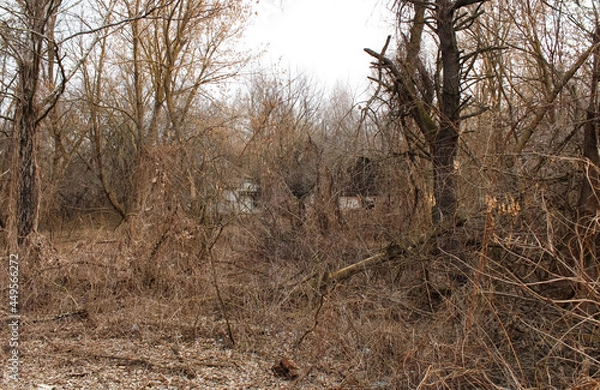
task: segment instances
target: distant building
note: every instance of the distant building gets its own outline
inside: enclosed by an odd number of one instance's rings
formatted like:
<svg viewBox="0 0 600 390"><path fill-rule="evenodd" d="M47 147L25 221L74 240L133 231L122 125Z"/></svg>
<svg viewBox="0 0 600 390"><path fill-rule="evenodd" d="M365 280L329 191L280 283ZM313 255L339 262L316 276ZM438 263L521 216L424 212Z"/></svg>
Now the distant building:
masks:
<svg viewBox="0 0 600 390"><path fill-rule="evenodd" d="M232 190L227 190L223 191L223 202L218 209L222 213L237 213L252 214L259 211L260 186L255 182L249 179L245 179L238 187Z"/></svg>
<svg viewBox="0 0 600 390"><path fill-rule="evenodd" d="M378 199L374 196L369 197L353 196L338 196L338 208L341 210L351 210L372 209L375 207L376 199Z"/></svg>
<svg viewBox="0 0 600 390"><path fill-rule="evenodd" d="M376 200L378 193L377 182L378 170L375 162L369 158L364 156L359 156L355 161L347 170L349 178L341 194L338 198L338 208L341 210L350 210L371 209L375 207Z"/></svg>

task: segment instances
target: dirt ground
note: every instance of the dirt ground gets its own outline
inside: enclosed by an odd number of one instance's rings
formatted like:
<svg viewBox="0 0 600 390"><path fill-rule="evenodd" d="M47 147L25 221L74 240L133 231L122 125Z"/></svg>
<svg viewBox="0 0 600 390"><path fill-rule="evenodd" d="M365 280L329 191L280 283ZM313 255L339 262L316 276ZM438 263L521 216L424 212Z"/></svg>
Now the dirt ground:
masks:
<svg viewBox="0 0 600 390"><path fill-rule="evenodd" d="M155 324L135 324L121 330L120 335L116 334L114 324L106 323L83 312L66 318L53 318L38 320L25 318L20 328L19 343L19 381L11 380L6 364L2 372L0 387L7 390L18 389L195 389L329 389L338 388L339 379L315 367L305 367L288 360L290 367L281 364L284 357L273 354L257 353L230 346L225 338L217 337L191 337L184 332L160 331ZM7 344L3 342L2 361L6 363L12 351ZM10 336L5 325L0 334L2 340L7 340Z"/></svg>

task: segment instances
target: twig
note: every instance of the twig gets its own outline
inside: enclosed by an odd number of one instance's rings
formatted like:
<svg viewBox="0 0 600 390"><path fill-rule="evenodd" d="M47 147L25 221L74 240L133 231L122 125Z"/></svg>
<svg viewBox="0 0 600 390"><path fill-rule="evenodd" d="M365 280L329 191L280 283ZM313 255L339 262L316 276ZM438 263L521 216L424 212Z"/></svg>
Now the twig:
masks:
<svg viewBox="0 0 600 390"><path fill-rule="evenodd" d="M319 306L318 307L315 313L313 326L304 333L295 344L295 348L297 349L306 337L309 334L313 332L317 327L319 323L319 315L324 305L325 294L320 294Z"/></svg>
<svg viewBox="0 0 600 390"><path fill-rule="evenodd" d="M432 367L433 366L429 365L426 371L424 376L420 382L416 389L417 390L421 389L429 375L430 371L431 371Z"/></svg>
<svg viewBox="0 0 600 390"><path fill-rule="evenodd" d="M211 269L211 275L217 298L220 307L221 313L226 323L227 330L228 336L232 344L232 345L236 345L235 340L233 334L232 329L226 309L224 301L221 294L218 281L216 268L214 262L214 255L212 249L223 229L223 227L219 226L218 230L209 246L207 245L208 258Z"/></svg>

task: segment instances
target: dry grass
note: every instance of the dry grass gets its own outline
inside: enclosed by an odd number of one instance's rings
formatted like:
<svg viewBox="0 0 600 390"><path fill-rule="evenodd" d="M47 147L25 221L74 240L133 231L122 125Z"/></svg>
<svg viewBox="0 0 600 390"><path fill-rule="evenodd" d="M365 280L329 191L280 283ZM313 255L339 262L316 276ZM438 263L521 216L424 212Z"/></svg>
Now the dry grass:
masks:
<svg viewBox="0 0 600 390"><path fill-rule="evenodd" d="M310 388L324 375L339 389L594 389L600 387L600 326L596 275L597 259L575 256L590 243L567 226L574 226L563 216L545 213L544 224L525 224L536 212L506 214L506 208L495 206L470 218L451 234L461 245L454 255L438 249L446 235L424 230L410 239L392 224L386 209L345 213L343 222L321 230L317 217L309 212L301 226L292 224L272 210L199 224L177 209L147 223L140 223L134 236L124 226L85 225L35 236L20 254L23 311L27 337L43 339L65 318L81 324L71 329L71 336L99 340L118 339L166 340L170 343L187 343L208 338L240 353L253 354L274 363L284 355L300 365L303 375L289 387ZM321 294L312 282L325 272L337 269L373 254L393 238L404 237L411 261L392 260L360 273Z"/></svg>

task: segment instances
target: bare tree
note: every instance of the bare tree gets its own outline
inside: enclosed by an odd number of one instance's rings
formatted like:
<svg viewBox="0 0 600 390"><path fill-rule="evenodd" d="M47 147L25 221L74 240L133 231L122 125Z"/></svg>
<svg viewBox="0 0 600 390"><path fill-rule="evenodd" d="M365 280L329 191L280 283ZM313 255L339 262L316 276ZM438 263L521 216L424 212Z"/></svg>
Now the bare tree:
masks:
<svg viewBox="0 0 600 390"><path fill-rule="evenodd" d="M247 164L247 174L261 179L263 189L263 198L266 202L277 203L277 198L290 200L288 207L282 207L292 226L299 227L305 223L305 203L310 195L315 194L319 183L320 149L312 137L319 125L319 96L311 90L312 86L306 78L284 79L274 76L258 75L254 78L248 98L248 116L251 133L248 138L241 157Z"/></svg>
<svg viewBox="0 0 600 390"><path fill-rule="evenodd" d="M203 112L207 101L213 99L214 86L234 76L243 62L243 57L232 47L246 14L243 4L240 0L221 1L190 1L186 0L160 1L153 18L144 19L134 18L144 6L139 0L125 2L120 11L132 21L116 34L104 37L91 61L87 62L81 72L85 88L82 98L82 111L92 114L90 133L92 152L86 157L87 165L94 171L111 206L133 229L152 185L151 162L160 148L165 146L193 148L192 143L197 142L204 128L197 125L201 117L208 118L209 114ZM187 176L191 177L194 163L190 162Z"/></svg>
<svg viewBox="0 0 600 390"><path fill-rule="evenodd" d="M433 223L454 222L457 209L457 190L455 178L455 162L457 154L463 103L461 99L461 84L465 71L463 67L466 57L476 55L471 53L460 55L456 31L466 28L478 17L481 5L487 0L440 0L423 2L406 0L396 2L400 24L408 11L412 16L407 32L401 37L404 53L395 61L386 56L390 38L380 52L369 49L364 50L378 61L373 64L380 72L376 80L398 103L399 107L412 117L427 144L433 167L434 196L435 202L432 212ZM430 28L435 35L438 52L441 63L439 67L440 74L430 75L421 57L425 54L422 49L425 40L424 35L426 28ZM478 5L472 12L464 12L464 8L473 5ZM441 80L441 85L436 85L435 80ZM404 26L400 25L401 32Z"/></svg>
<svg viewBox="0 0 600 390"><path fill-rule="evenodd" d="M578 205L579 211L578 232L581 236L581 241L587 262L592 263L597 260L596 247L596 242L598 235L595 219L600 205L600 143L598 138L600 129L600 109L598 95L598 87L600 83L600 25L598 25L593 36L594 50L589 102L587 109L583 141L583 157L585 161L584 172Z"/></svg>
<svg viewBox="0 0 600 390"><path fill-rule="evenodd" d="M40 78L43 61L56 62L62 68L56 45L53 44L53 31L57 13L60 6L60 1L50 0L28 0L16 3L14 8L7 10L7 17L2 20L2 30L0 37L10 57L14 60L16 71L16 83L14 89L14 132L17 144L16 151L17 155L13 178L16 184L16 222L17 244L21 244L26 237L37 229L39 200L39 176L36 158L37 154L40 121L51 111L64 88L64 78L47 94L40 96Z"/></svg>
<svg viewBox="0 0 600 390"><path fill-rule="evenodd" d="M12 99L13 103L4 107L9 110L3 117L12 121L16 147L16 155L12 176L14 191L16 212L12 223L16 232L16 245L20 245L27 236L37 230L39 216L40 190L38 166L38 145L42 121L52 113L59 99L65 90L67 83L84 61L91 47L95 45L97 39L93 38L88 43L88 49L84 53L83 57L70 62L65 60L64 44L84 35L93 36L112 27L117 27L132 20L141 19L154 11L156 7L145 8L131 18L125 18L115 23L108 23L101 17L99 27L83 23L80 31L71 30L71 35L63 33L61 37L57 37L55 30L59 16L68 14L61 12L61 0L26 0L7 4L0 22L0 39L5 52L14 68L14 79L5 84L4 94ZM67 72L65 63L69 63L71 70Z"/></svg>

